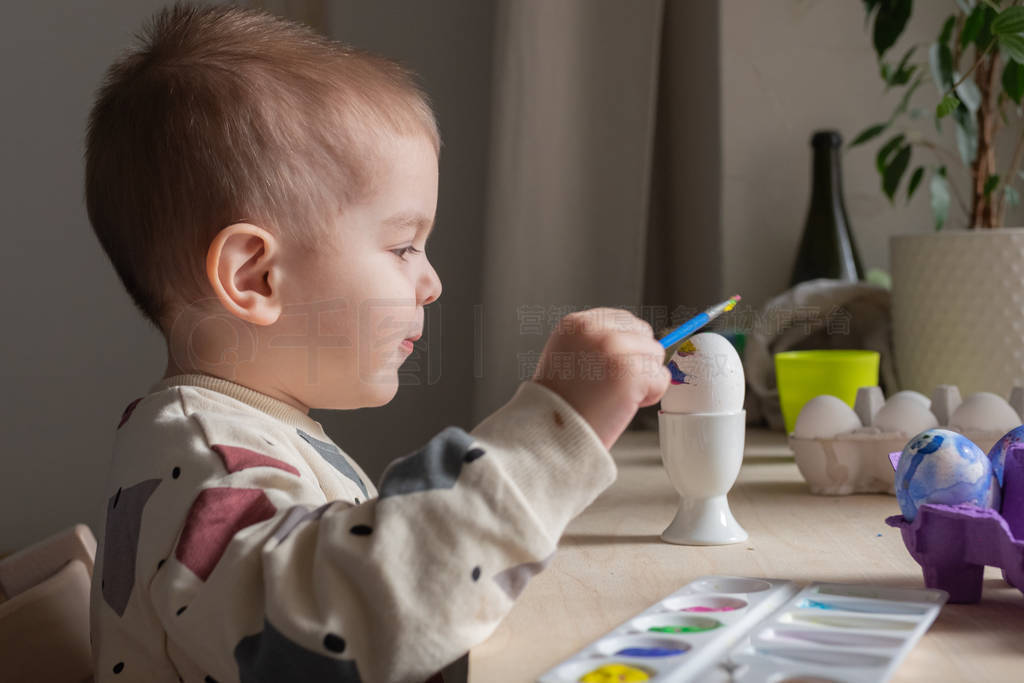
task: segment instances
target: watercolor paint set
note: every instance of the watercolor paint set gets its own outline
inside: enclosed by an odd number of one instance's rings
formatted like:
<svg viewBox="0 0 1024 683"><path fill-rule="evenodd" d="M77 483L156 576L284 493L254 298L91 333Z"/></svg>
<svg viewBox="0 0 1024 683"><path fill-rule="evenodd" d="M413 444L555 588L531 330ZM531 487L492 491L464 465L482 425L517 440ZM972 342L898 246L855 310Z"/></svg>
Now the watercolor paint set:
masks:
<svg viewBox="0 0 1024 683"><path fill-rule="evenodd" d="M886 680L937 616L948 596L943 590L901 589L855 585L816 583L803 589L786 580L706 575L686 585L543 674L538 683L621 683L637 681L734 681L738 683L863 683Z"/></svg>
<svg viewBox="0 0 1024 683"><path fill-rule="evenodd" d="M687 584L540 677L540 683L604 683L653 680L680 681L689 680L714 666L749 630L784 604L799 590L792 581L718 576L706 576Z"/></svg>

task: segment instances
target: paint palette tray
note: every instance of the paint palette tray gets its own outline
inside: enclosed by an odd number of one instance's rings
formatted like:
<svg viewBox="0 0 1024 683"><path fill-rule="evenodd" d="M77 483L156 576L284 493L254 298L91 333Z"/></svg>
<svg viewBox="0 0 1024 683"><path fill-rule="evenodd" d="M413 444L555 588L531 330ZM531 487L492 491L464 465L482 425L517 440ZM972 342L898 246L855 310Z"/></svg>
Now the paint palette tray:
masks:
<svg viewBox="0 0 1024 683"><path fill-rule="evenodd" d="M619 683L629 681L736 683L862 683L886 681L935 618L949 595L943 591L816 583L802 590L788 580L706 575L681 588L542 675L538 683Z"/></svg>
<svg viewBox="0 0 1024 683"><path fill-rule="evenodd" d="M722 576L704 576L686 585L628 621L541 676L540 683L618 683L622 681L676 681L703 680L695 677L708 672L755 625L783 605L797 592L797 586L790 581Z"/></svg>
<svg viewBox="0 0 1024 683"><path fill-rule="evenodd" d="M731 652L723 666L729 673L723 680L739 683L779 683L803 681L838 683L872 683L887 680L935 619L949 595L942 590L906 589L823 583L815 583L800 592L767 620L760 623L747 639Z"/></svg>

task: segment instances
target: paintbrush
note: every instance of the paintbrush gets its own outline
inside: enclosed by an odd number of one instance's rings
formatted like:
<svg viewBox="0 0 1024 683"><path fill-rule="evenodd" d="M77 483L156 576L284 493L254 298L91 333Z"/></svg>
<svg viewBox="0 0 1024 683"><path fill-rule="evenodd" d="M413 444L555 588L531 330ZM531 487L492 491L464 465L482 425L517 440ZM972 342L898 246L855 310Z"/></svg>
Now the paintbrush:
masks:
<svg viewBox="0 0 1024 683"><path fill-rule="evenodd" d="M666 350L664 364L668 363L685 339L725 312L732 310L741 299L741 295L735 295L729 299L708 309L685 322L659 340L661 344Z"/></svg>

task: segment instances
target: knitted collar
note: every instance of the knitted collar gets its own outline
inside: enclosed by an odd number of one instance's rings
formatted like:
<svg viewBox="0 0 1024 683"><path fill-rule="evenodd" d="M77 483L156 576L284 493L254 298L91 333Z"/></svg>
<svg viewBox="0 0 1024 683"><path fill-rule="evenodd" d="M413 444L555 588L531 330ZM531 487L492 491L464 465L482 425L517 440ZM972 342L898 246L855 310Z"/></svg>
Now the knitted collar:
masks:
<svg viewBox="0 0 1024 683"><path fill-rule="evenodd" d="M196 373L197 374L180 374L165 378L152 385L149 390L151 393L175 386L193 386L219 392L255 408L290 425L300 428L307 432L321 435L325 433L320 423L314 420L305 412L283 401L245 386L216 376Z"/></svg>

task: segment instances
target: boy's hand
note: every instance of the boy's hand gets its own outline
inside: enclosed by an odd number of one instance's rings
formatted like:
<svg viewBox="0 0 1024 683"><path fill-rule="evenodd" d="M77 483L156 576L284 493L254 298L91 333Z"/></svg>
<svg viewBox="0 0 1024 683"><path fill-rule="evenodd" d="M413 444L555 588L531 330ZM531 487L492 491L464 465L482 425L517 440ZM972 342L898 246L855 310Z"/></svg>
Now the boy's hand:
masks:
<svg viewBox="0 0 1024 683"><path fill-rule="evenodd" d="M614 444L640 407L651 405L660 400L670 383L671 373L663 364L665 350L654 337L650 324L621 309L597 308L572 313L564 317L545 345L533 380L560 395L589 423L607 448Z"/></svg>

